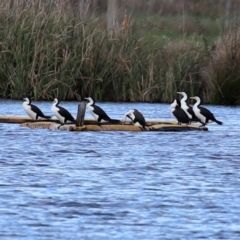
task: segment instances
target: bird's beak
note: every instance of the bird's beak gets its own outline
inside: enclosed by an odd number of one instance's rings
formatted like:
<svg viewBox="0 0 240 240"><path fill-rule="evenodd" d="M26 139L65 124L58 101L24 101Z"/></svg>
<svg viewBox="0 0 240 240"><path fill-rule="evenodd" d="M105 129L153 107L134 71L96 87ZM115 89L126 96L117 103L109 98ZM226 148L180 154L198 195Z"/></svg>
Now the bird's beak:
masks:
<svg viewBox="0 0 240 240"><path fill-rule="evenodd" d="M181 94L181 92L177 92L177 94Z"/></svg>

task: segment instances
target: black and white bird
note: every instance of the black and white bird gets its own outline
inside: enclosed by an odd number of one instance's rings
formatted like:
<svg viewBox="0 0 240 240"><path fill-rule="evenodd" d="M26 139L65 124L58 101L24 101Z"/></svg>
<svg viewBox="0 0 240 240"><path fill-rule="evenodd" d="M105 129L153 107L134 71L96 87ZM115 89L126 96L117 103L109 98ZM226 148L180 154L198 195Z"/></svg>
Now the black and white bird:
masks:
<svg viewBox="0 0 240 240"><path fill-rule="evenodd" d="M196 101L196 102L193 106L193 110L197 118L199 118L199 119L202 124L201 126L205 126L208 123L212 121L212 122L216 122L217 124L222 125L222 122L217 120L214 116L212 112L205 108L200 106L201 102L201 101L200 97L196 96L194 97L190 97L191 99L195 99Z"/></svg>
<svg viewBox="0 0 240 240"><path fill-rule="evenodd" d="M74 123L76 122L74 118L69 111L64 108L60 106L59 105L60 101L56 98L55 98L52 105L51 109L54 114L60 122L61 124L62 125L63 125L70 122L70 123Z"/></svg>
<svg viewBox="0 0 240 240"><path fill-rule="evenodd" d="M176 99L175 99L173 103L170 105L171 111L173 115L177 120L179 125L183 124L181 123L190 124L190 119L186 113L181 107L181 103L180 100Z"/></svg>
<svg viewBox="0 0 240 240"><path fill-rule="evenodd" d="M27 98L23 98L24 102L23 103L23 108L32 120L36 120L44 118L46 119L50 119L52 117L44 115L42 111L36 106L32 104L31 103L31 98L25 97Z"/></svg>
<svg viewBox="0 0 240 240"><path fill-rule="evenodd" d="M196 116L194 112L192 107L186 103L188 97L186 93L184 92L178 92L176 93L182 95L182 97L180 101L181 103L181 107L185 112L189 118L190 120L190 122L199 122L199 120Z"/></svg>
<svg viewBox="0 0 240 240"><path fill-rule="evenodd" d="M119 123L120 121L115 119L111 119L106 113L103 109L96 105L95 104L95 100L93 98L89 97L88 97L86 98L85 98L88 102L86 106L89 111L92 115L97 121L99 123L106 122L115 123Z"/></svg>
<svg viewBox="0 0 240 240"><path fill-rule="evenodd" d="M135 109L132 109L125 113L124 117L123 118L122 122L125 122L127 117L128 118L129 118L135 126L139 126L143 129L145 129L146 122L144 116L143 117L142 113Z"/></svg>

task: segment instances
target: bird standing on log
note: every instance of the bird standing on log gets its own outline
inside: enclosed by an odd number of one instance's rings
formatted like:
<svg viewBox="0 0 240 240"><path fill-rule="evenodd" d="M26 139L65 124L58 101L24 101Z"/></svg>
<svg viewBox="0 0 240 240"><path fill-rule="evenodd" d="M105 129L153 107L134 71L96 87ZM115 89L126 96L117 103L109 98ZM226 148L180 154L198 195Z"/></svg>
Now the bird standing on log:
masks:
<svg viewBox="0 0 240 240"><path fill-rule="evenodd" d="M181 123L190 124L191 119L190 121L190 119L186 113L181 107L181 102L177 99L175 99L173 103L170 105L171 111L173 115L177 120L179 125L183 124Z"/></svg>
<svg viewBox="0 0 240 240"><path fill-rule="evenodd" d="M89 111L92 115L97 121L99 124L103 122L108 122L118 124L116 123L120 123L120 120L115 119L111 119L106 113L103 109L96 105L95 104L95 100L93 98L89 97L88 97L86 98L85 98L88 102L86 106Z"/></svg>
<svg viewBox="0 0 240 240"><path fill-rule="evenodd" d="M213 113L209 111L209 110L205 108L200 106L201 102L201 101L200 97L196 96L194 97L190 97L191 99L195 99L196 101L196 102L193 107L193 110L196 116L200 121L203 124L200 126L204 126L211 121L215 122L220 125L222 125L222 122L218 120L214 117Z"/></svg>
<svg viewBox="0 0 240 240"><path fill-rule="evenodd" d="M140 126L144 131L146 123L144 116L143 117L142 113L135 109L131 109L133 110L130 110L126 113L125 114L123 118L122 122L125 122L127 117L128 118L131 119L132 123L136 126Z"/></svg>
<svg viewBox="0 0 240 240"><path fill-rule="evenodd" d="M59 105L60 101L56 98L55 98L52 105L51 109L54 114L60 122L62 126L68 122L74 123L76 122L74 118L69 111L64 108L60 106Z"/></svg>
<svg viewBox="0 0 240 240"><path fill-rule="evenodd" d="M196 116L194 112L192 107L186 103L188 97L186 93L184 92L177 92L177 94L179 94L183 96L180 101L181 103L181 107L185 112L189 118L190 120L190 122L199 122L199 120Z"/></svg>
<svg viewBox="0 0 240 240"><path fill-rule="evenodd" d="M32 120L38 120L40 118L50 119L52 117L44 115L42 111L36 106L32 104L31 103L31 98L25 97L27 98L23 98L24 102L23 103L23 108Z"/></svg>

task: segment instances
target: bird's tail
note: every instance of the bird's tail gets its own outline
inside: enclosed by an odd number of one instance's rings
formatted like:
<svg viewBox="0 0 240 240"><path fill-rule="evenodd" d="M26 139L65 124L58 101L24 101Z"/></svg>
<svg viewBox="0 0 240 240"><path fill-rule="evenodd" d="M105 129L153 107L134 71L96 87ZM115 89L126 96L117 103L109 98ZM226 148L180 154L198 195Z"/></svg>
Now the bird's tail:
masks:
<svg viewBox="0 0 240 240"><path fill-rule="evenodd" d="M114 124L121 123L121 121L116 119L109 119L109 123L110 122Z"/></svg>
<svg viewBox="0 0 240 240"><path fill-rule="evenodd" d="M214 120L217 124L222 125L223 123L222 122L217 120L217 119Z"/></svg>

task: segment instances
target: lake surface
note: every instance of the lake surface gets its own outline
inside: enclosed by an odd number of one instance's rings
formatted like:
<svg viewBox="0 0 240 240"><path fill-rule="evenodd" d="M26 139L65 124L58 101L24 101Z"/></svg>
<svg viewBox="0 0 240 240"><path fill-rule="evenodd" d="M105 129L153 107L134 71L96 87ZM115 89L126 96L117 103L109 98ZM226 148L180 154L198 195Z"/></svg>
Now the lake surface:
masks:
<svg viewBox="0 0 240 240"><path fill-rule="evenodd" d="M93 240L98 239L144 239L240 239L240 107L207 106L224 125L220 126L214 123L208 125L209 131L175 132L72 132L41 129L28 129L15 124L0 124L0 143L1 147L0 158L0 240L25 239L44 240L66 239L70 240L83 239ZM121 119L125 112L133 108L140 110L147 119L173 119L168 104L157 104L97 103L113 118ZM19 115L26 116L21 101L8 101L0 100L0 115ZM66 107L74 116L77 112L77 102L62 102L61 106ZM51 102L34 102L46 114L51 114ZM88 112L85 117L92 117Z"/></svg>

